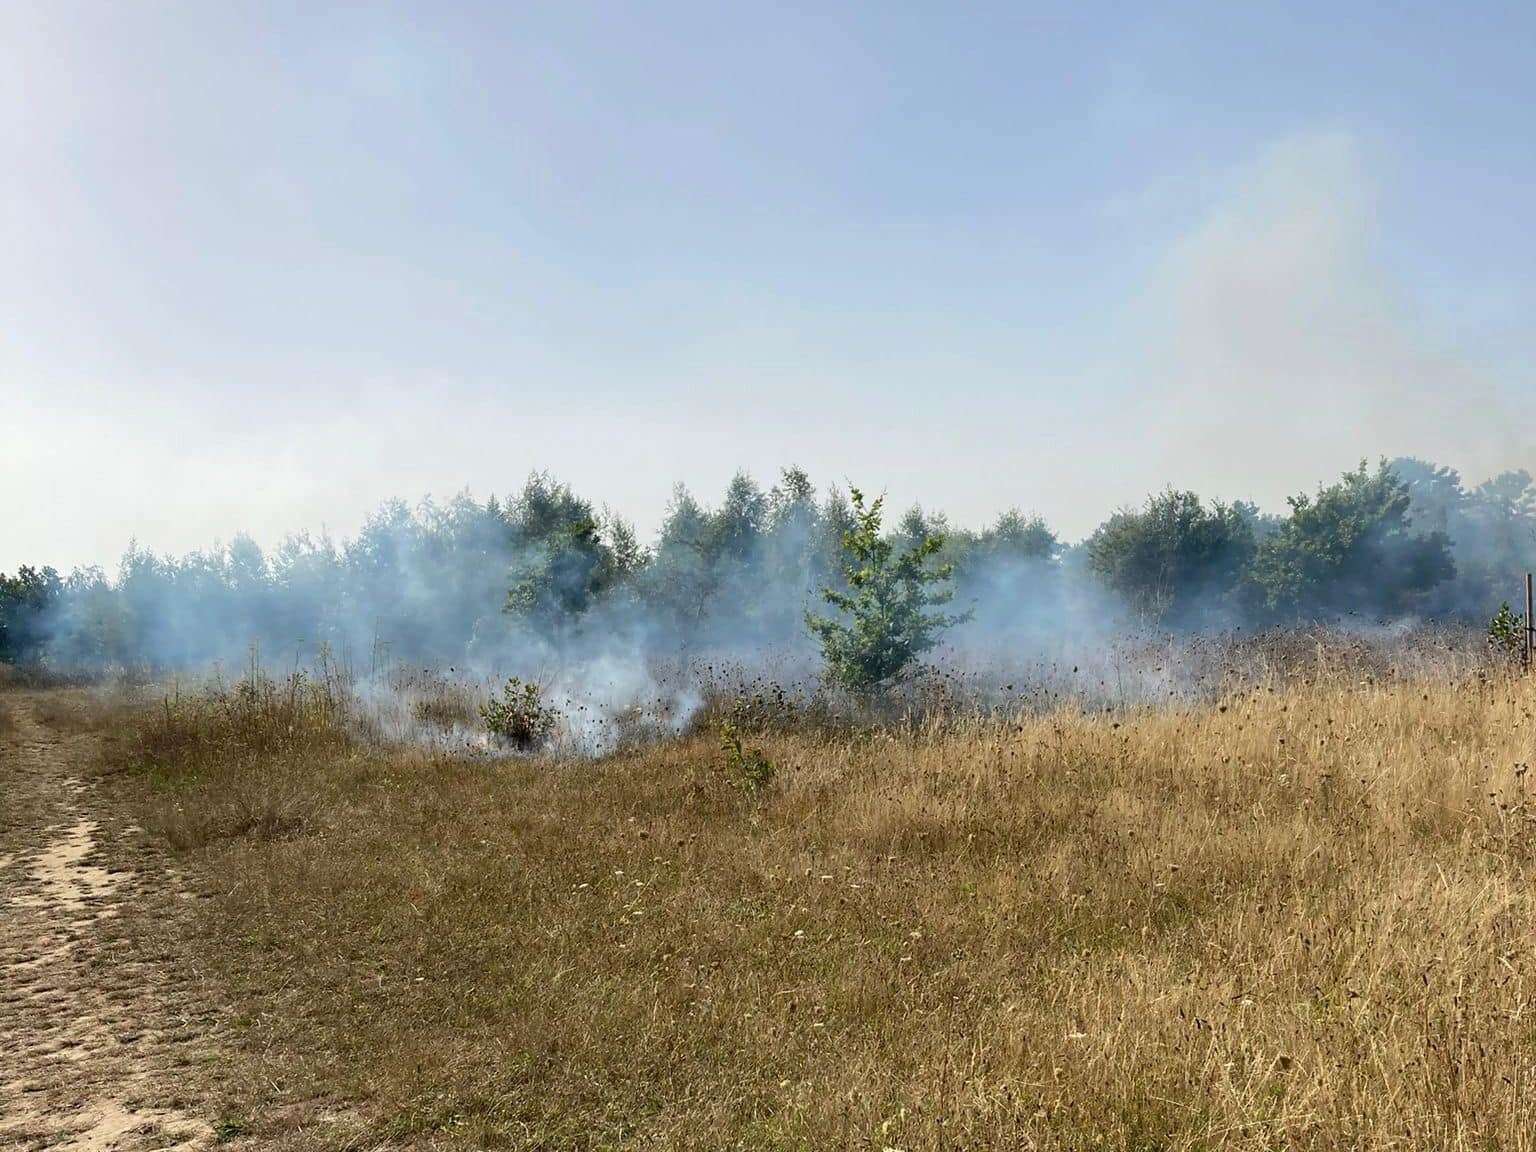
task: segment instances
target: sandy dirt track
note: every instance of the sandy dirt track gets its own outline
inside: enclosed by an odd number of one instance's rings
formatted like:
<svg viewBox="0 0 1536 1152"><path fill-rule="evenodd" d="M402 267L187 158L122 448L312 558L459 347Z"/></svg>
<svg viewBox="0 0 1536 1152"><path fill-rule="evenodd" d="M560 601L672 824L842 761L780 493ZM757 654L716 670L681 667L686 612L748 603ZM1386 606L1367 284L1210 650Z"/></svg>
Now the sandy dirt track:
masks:
<svg viewBox="0 0 1536 1152"><path fill-rule="evenodd" d="M0 698L0 772L0 1151L54 1149L85 1151L203 1148L214 1143L210 1117L202 1115L187 1072L206 1057L214 1014L205 1007L176 941L189 901L166 854L106 803L90 778L94 738L49 727L33 694L7 691Z"/></svg>

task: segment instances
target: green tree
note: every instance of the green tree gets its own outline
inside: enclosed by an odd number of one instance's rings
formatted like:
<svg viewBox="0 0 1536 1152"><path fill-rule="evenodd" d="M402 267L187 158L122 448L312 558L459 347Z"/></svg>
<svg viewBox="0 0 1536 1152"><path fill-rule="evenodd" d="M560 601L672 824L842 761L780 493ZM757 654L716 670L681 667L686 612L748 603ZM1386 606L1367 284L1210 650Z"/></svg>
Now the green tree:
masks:
<svg viewBox="0 0 1536 1152"><path fill-rule="evenodd" d="M753 557L762 534L769 506L767 499L749 475L739 471L733 478L718 509L708 517L704 533L704 551L709 564L713 567L747 564Z"/></svg>
<svg viewBox="0 0 1536 1152"><path fill-rule="evenodd" d="M13 577L0 573L0 661L11 663L32 663L42 658L53 622L52 617L63 591L63 585L56 571L50 567L38 569L23 564Z"/></svg>
<svg viewBox="0 0 1536 1152"><path fill-rule="evenodd" d="M549 632L562 632L571 626L625 574L621 564L637 560L634 555L621 562L603 537L602 526L590 503L543 474L534 474L526 484L512 515L513 536L518 552L513 563L504 611Z"/></svg>
<svg viewBox="0 0 1536 1152"><path fill-rule="evenodd" d="M807 590L816 582L819 566L818 542L822 524L814 487L808 475L798 467L783 469L780 482L768 493L762 562L766 578L777 587Z"/></svg>
<svg viewBox="0 0 1536 1152"><path fill-rule="evenodd" d="M1495 587L1504 586L1513 574L1536 568L1536 486L1530 473L1523 469L1502 473L1479 485L1468 494L1465 514L1461 524L1453 526L1449 533L1459 568L1464 566L1473 569L1475 598L1485 603Z"/></svg>
<svg viewBox="0 0 1536 1152"><path fill-rule="evenodd" d="M868 691L888 683L906 671L921 654L933 647L944 629L969 617L935 611L951 601L954 591L944 586L953 574L950 565L931 563L943 546L942 537L924 532L898 551L896 543L881 534L883 496L867 505L860 490L851 488L853 523L842 539L843 572L848 591L825 587L822 598L840 613L829 617L806 613L806 624L819 641L830 679L854 691Z"/></svg>
<svg viewBox="0 0 1536 1152"><path fill-rule="evenodd" d="M569 625L595 602L618 576L612 555L602 539L598 522L591 516L553 528L543 539L529 549L516 565L505 605L505 612L557 631Z"/></svg>
<svg viewBox="0 0 1536 1152"><path fill-rule="evenodd" d="M1465 517L1469 501L1458 471L1410 456L1391 460L1390 467L1407 488L1412 521L1420 531L1442 531L1454 541Z"/></svg>
<svg viewBox="0 0 1536 1152"><path fill-rule="evenodd" d="M1187 622L1227 604L1254 552L1254 529L1244 507L1214 502L1207 508L1195 493L1169 490L1149 498L1143 508L1118 511L1094 532L1086 547L1089 568L1107 585L1125 598L1138 611L1157 620Z"/></svg>
<svg viewBox="0 0 1536 1152"><path fill-rule="evenodd" d="M715 589L715 575L709 557L710 515L684 485L678 484L674 488L651 561L642 572L638 589L643 603L684 635L703 618Z"/></svg>
<svg viewBox="0 0 1536 1152"><path fill-rule="evenodd" d="M1033 514L1026 516L1016 508L1010 508L1000 515L993 525L978 535L974 551L980 559L999 561L1047 562L1055 558L1060 548L1060 542L1043 518Z"/></svg>
<svg viewBox="0 0 1536 1152"><path fill-rule="evenodd" d="M615 573L621 579L627 579L644 569L651 559L648 551L641 543L632 523L609 511L605 516L604 529Z"/></svg>
<svg viewBox="0 0 1536 1152"><path fill-rule="evenodd" d="M1456 574L1445 532L1415 533L1411 530L1409 487L1384 460L1373 473L1364 462L1312 498L1304 494L1289 499L1291 517L1259 546L1252 568L1250 585L1266 607L1284 617L1360 612L1391 614L1415 610L1426 593Z"/></svg>

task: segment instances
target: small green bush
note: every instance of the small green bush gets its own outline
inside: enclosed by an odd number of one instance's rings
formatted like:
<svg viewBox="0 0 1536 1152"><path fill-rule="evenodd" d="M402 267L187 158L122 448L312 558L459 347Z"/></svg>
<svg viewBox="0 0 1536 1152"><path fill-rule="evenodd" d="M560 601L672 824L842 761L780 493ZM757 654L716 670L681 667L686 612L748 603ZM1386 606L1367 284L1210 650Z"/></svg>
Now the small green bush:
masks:
<svg viewBox="0 0 1536 1152"><path fill-rule="evenodd" d="M1519 656L1523 649L1526 623L1523 616L1515 614L1508 603L1504 602L1489 623L1487 630L1488 643L1496 651L1510 657Z"/></svg>
<svg viewBox="0 0 1536 1152"><path fill-rule="evenodd" d="M493 695L479 710L488 731L500 744L525 752L535 750L545 745L554 733L559 717L559 711L544 702L542 689L535 683L512 676L499 694Z"/></svg>
<svg viewBox="0 0 1536 1152"><path fill-rule="evenodd" d="M720 747L725 756L725 773L732 783L746 793L755 794L766 788L772 781L775 775L775 768L771 761L759 751L744 747L739 730L732 721L722 721Z"/></svg>

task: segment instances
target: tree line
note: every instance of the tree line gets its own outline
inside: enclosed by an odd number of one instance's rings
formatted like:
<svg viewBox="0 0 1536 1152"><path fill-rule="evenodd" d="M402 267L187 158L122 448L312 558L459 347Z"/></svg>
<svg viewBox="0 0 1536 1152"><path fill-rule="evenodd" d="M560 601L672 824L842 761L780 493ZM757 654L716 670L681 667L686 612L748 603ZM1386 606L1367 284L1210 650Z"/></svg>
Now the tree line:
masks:
<svg viewBox="0 0 1536 1152"><path fill-rule="evenodd" d="M847 552L851 544L886 552L885 562L944 574L937 602L955 605L943 620L954 643L1009 648L1094 622L1195 630L1337 618L1464 617L1486 620L1521 572L1536 566L1536 486L1524 470L1469 487L1454 470L1412 458L1361 466L1311 493L1294 496L1282 516L1169 489L1113 514L1084 541L1066 546L1041 518L1010 509L983 529L965 529L917 506L871 536L867 507L836 487L819 493L803 470L790 468L768 490L739 474L712 508L678 487L654 542L643 544L632 527L548 475L535 474L509 499L385 504L350 541L296 533L268 552L246 536L177 558L131 546L111 575L93 566L67 574L29 565L0 578L0 661L78 668L135 665L182 667L243 659L254 644L269 659L310 658L322 647L357 664L380 657L434 663L492 663L510 653L589 658L622 645L635 652L689 655L808 646L818 625L805 614L819 605L846 619L861 595Z"/></svg>

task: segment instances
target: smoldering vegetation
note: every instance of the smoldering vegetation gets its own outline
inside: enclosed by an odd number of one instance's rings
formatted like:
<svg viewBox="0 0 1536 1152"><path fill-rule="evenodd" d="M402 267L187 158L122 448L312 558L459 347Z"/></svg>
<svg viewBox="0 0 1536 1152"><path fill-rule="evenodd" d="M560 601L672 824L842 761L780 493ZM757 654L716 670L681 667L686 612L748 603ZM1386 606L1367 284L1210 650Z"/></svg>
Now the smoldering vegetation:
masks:
<svg viewBox="0 0 1536 1152"><path fill-rule="evenodd" d="M620 1148L822 1148L1299 1148L1523 1148L1533 1127L1530 930L1536 919L1536 812L1528 771L1536 680L1474 667L1443 677L1455 657L1420 629L1360 638L1329 629L1191 644L1190 658L1235 681L1269 667L1270 680L1206 703L1098 712L1075 701L978 718L953 714L875 731L772 722L772 702L732 701L733 731L654 743L580 766L541 756L493 762L358 738L350 697L307 675L109 709L103 716L105 784L207 884L185 938L204 979L233 1005L231 1066L189 1068L261 1147Z"/></svg>
<svg viewBox="0 0 1536 1152"><path fill-rule="evenodd" d="M377 731L470 744L485 738L478 710L508 675L533 683L559 713L561 738L584 749L618 748L640 732L684 732L714 700L755 701L800 716L837 705L850 715L870 701L831 701L804 618L828 588L846 588L842 549L854 515L847 494L789 468L768 491L741 474L712 507L678 487L656 539L646 546L628 524L549 476L535 473L513 498L385 505L351 541L295 534L267 553L247 536L175 559L132 546L113 573L23 568L0 586L0 660L49 675L212 675L215 684L302 672L339 685L368 708ZM1536 560L1536 485L1525 471L1469 486L1450 468L1404 459L1360 468L1291 501L1285 516L1169 490L1111 515L1087 540L1065 545L1043 520L1011 509L979 531L950 524L943 515L914 506L889 529L898 549L941 538L938 562L952 567L953 604L968 613L918 671L881 700L888 717L1075 701L1092 708L1215 694L1274 674L1279 650L1289 674L1346 647L1381 671L1434 660L1465 670L1483 659L1481 627Z"/></svg>

